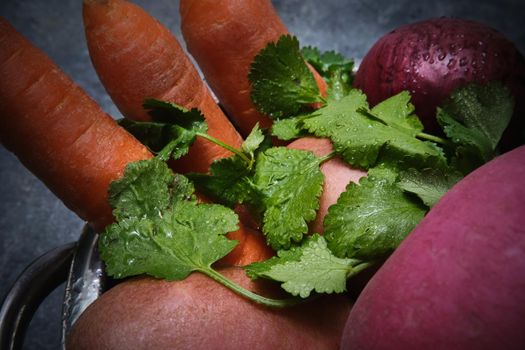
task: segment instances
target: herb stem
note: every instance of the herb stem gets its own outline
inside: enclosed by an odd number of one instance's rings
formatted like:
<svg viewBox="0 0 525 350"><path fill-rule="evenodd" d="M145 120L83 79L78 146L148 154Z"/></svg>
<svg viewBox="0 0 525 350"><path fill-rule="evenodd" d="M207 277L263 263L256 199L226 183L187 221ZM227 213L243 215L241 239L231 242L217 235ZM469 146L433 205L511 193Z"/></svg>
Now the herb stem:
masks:
<svg viewBox="0 0 525 350"><path fill-rule="evenodd" d="M322 164L327 161L330 160L336 156L338 154L334 151L333 151L328 154L324 156L318 158L319 162L319 164Z"/></svg>
<svg viewBox="0 0 525 350"><path fill-rule="evenodd" d="M444 138L429 134L422 132L421 132L416 135L418 138L430 141L447 146L451 146L452 144L450 141Z"/></svg>
<svg viewBox="0 0 525 350"><path fill-rule="evenodd" d="M199 269L200 272L204 274L227 287L236 293L256 303L275 308L282 308L295 305L303 302L309 299L292 298L286 299L276 299L268 298L252 292L238 285L221 274L214 270L210 268L204 269Z"/></svg>
<svg viewBox="0 0 525 350"><path fill-rule="evenodd" d="M370 261L372 262L364 262L352 267L348 276L346 277L348 278L352 277L356 275L367 268L374 265L376 262L374 261Z"/></svg>
<svg viewBox="0 0 525 350"><path fill-rule="evenodd" d="M250 160L244 153L237 149L215 138L208 134L199 132L196 132L196 135L208 140L224 148L237 155L241 158L247 163L248 163L252 162Z"/></svg>
<svg viewBox="0 0 525 350"><path fill-rule="evenodd" d="M176 139L171 141L162 149L162 150L157 153L157 158L162 161L164 162L168 161L174 149L177 145L178 144L178 140Z"/></svg>

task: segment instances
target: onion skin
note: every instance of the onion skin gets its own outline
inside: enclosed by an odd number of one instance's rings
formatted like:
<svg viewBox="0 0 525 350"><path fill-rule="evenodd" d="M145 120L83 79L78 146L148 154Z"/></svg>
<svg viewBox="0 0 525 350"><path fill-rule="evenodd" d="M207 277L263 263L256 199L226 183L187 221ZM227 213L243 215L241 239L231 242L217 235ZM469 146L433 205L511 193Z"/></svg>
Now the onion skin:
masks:
<svg viewBox="0 0 525 350"><path fill-rule="evenodd" d="M436 109L450 94L453 90L470 82L482 84L495 80L501 81L509 87L515 96L516 106L513 121L504 136L506 148L519 144L518 138L523 137L525 106L525 60L513 44L499 32L485 25L471 21L447 18L438 18L401 26L379 39L365 56L356 75L354 86L362 90L367 95L370 104L374 105L385 99L405 90L410 92L418 115L422 121L427 132L440 134L442 130L435 118Z"/></svg>

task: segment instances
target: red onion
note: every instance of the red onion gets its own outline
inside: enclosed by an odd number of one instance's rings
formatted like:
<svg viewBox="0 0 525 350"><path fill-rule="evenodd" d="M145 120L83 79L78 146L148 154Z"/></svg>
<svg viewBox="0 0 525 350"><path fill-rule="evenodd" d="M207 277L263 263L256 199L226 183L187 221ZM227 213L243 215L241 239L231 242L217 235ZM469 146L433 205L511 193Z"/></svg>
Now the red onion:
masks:
<svg viewBox="0 0 525 350"><path fill-rule="evenodd" d="M412 95L412 102L416 108L416 112L429 132L440 133L440 128L435 117L436 108L448 97L452 90L469 82L486 83L493 80L502 81L510 87L516 98L516 111L511 126L503 137L510 143L517 143L516 139L523 133L525 117L525 61L514 45L499 32L483 24L465 20L445 18L438 18L402 26L387 34L378 40L364 58L356 75L354 86L363 90L368 97L371 106L403 90L408 90Z"/></svg>

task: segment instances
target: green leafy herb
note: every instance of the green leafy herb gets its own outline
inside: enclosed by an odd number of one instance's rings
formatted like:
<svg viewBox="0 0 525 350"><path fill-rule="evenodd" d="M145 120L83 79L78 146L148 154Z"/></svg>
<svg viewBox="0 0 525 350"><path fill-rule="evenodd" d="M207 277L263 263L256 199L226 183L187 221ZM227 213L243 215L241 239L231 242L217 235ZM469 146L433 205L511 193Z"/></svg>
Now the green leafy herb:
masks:
<svg viewBox="0 0 525 350"><path fill-rule="evenodd" d="M211 264L228 254L237 243L223 236L228 232L236 230L238 218L231 210L218 205L198 204L191 202L181 201L176 203L170 209L164 210L158 217L136 218L126 219L116 224L110 226L104 234L100 245L102 257L106 263L108 274L118 278L141 274L148 274L158 278L163 278L169 280L182 280L193 271L205 271L211 268Z"/></svg>
<svg viewBox="0 0 525 350"><path fill-rule="evenodd" d="M248 168L251 169L255 161L255 158L257 154L264 151L272 146L272 142L270 137L269 137L259 128L259 124L257 123L241 146L241 151L246 155L249 160Z"/></svg>
<svg viewBox="0 0 525 350"><path fill-rule="evenodd" d="M290 294L304 298L308 297L312 291L319 293L343 293L346 289L346 280L370 265L355 259L343 259L335 257L328 248L325 240L322 236L315 234L307 239L300 247L293 247L287 251L279 251L277 256L263 262L248 265L245 269L247 273L253 280L261 277L283 282L281 286Z"/></svg>
<svg viewBox="0 0 525 350"><path fill-rule="evenodd" d="M315 218L324 178L319 168L322 159L318 158L311 152L281 147L273 147L262 152L256 151L255 167L251 168L247 167L250 162L245 162L237 156L223 159L214 162L210 168L210 174L192 174L188 175L195 183L198 190L225 205L232 206L237 203L248 203L262 215L262 229L270 246L275 249L288 248L292 242L299 242L308 230L307 223Z"/></svg>
<svg viewBox="0 0 525 350"><path fill-rule="evenodd" d="M334 51L321 52L316 48L309 46L302 49L303 55L307 62L311 64L322 77L324 78L328 85L328 94L330 99L338 100L347 95L352 88L353 76L352 70L354 65L353 61Z"/></svg>
<svg viewBox="0 0 525 350"><path fill-rule="evenodd" d="M462 174L452 169L433 169L429 168L418 170L411 168L400 173L399 187L406 191L417 195L422 200L424 204L431 208L435 205L442 196L454 185L463 178Z"/></svg>
<svg viewBox="0 0 525 350"><path fill-rule="evenodd" d="M153 120L146 123L122 121L122 125L158 154L154 159L132 163L126 168L124 177L110 185L110 200L117 222L108 227L98 244L110 275L120 278L140 274L147 274L160 278L179 280L196 271L203 273L253 301L277 307L298 303L298 299L274 300L256 295L234 284L212 268L212 264L230 252L236 243L227 239L226 233L237 229L238 218L231 209L215 204L198 204L195 198L193 184L184 176L172 174L163 161L183 156L197 137L205 138L233 152L233 156L213 162L209 174L189 174L201 192L229 206L245 202L261 216L263 232L269 244L279 255L264 262L252 264L245 269L250 277L271 279L282 283L282 287L291 294L305 298L314 293L338 293L344 291L347 279L393 251L445 192L463 177L457 169L465 172L495 156L497 144L512 114L512 102L506 89L496 83L482 87L470 85L455 92L438 112L438 118L451 141L424 133L407 92L402 92L370 109L364 95L350 86L352 62L333 52L320 53L317 49L305 48L303 58L296 37L282 36L278 42L268 45L255 59L249 77L252 83L252 98L258 109L276 119L271 134L287 140L308 134L331 138L336 152L352 165L369 169L369 175L357 184L350 184L325 218L325 236L315 235L305 238L309 221L315 219L324 178L318 166L330 156L319 158L310 152L279 147L270 148L270 139L257 125L239 150L206 134L207 126L201 113L197 109L188 110L169 102L149 100L144 103ZM325 77L329 85L329 101L322 100L312 74L305 63L305 58ZM306 112L310 103L325 102L323 109ZM447 162L445 155L454 155L452 162Z"/></svg>
<svg viewBox="0 0 525 350"><path fill-rule="evenodd" d="M145 101L144 106L149 112L153 119L153 122L143 122L124 119L119 122L125 129L153 151L158 153L162 151L161 158L166 159L172 158L177 159L187 154L197 135L205 134L207 130L207 125L203 116L198 109L194 109L188 110L173 103L151 99Z"/></svg>
<svg viewBox="0 0 525 350"><path fill-rule="evenodd" d="M237 244L227 239L224 235L237 229L238 218L231 210L219 205L197 204L193 194L193 186L181 175L174 175L169 169L166 164L157 158L130 163L127 167L123 177L110 185L110 202L118 222L109 226L103 236L100 245L101 256L106 263L109 274L118 278L145 273L159 278L172 279L183 279L192 271L206 269L214 262L227 254Z"/></svg>
<svg viewBox="0 0 525 350"><path fill-rule="evenodd" d="M305 116L301 115L299 116L283 119L279 119L275 120L273 124L271 129L272 135L282 140L288 141L302 136L306 136L307 134L306 130L304 130L303 119L311 117L308 115Z"/></svg>
<svg viewBox="0 0 525 350"><path fill-rule="evenodd" d="M248 199L259 195L254 192L255 190L251 183L250 179L253 173L248 167L245 161L236 155L232 157L224 158L215 161L211 164L209 174L191 173L187 175L194 183L196 187L200 192L214 200L231 207L238 203L243 203Z"/></svg>
<svg viewBox="0 0 525 350"><path fill-rule="evenodd" d="M152 159L129 164L122 179L111 185L110 194L118 222L107 227L99 242L99 250L109 275L117 278L145 274L169 280L180 280L186 278L191 272L198 271L225 285L237 293L255 302L274 307L283 307L300 302L295 299L281 300L269 299L253 293L237 285L214 270L211 265L231 251L237 243L226 238L225 234L237 229L238 217L231 209L215 204L198 204L193 195L193 187L183 176L171 174L166 164L158 158Z"/></svg>
<svg viewBox="0 0 525 350"><path fill-rule="evenodd" d="M484 136L493 149L495 149L512 116L514 104L514 100L509 90L505 86L498 82L493 82L485 85L470 84L453 92L449 98L442 107L448 114L453 115L456 120L468 128L477 131ZM458 135L458 139L462 139L462 135ZM455 135L448 135L454 139Z"/></svg>
<svg viewBox="0 0 525 350"><path fill-rule="evenodd" d="M289 117L298 113L305 105L323 101L312 73L308 68L301 53L297 38L289 35L284 35L275 43L268 44L255 58L252 64L249 76L252 88L251 96L252 100L259 111L273 118Z"/></svg>
<svg viewBox="0 0 525 350"><path fill-rule="evenodd" d="M391 169L381 168L370 169L368 177L362 178L358 184L350 183L335 205L331 206L324 221L325 227L325 236L328 242L328 246L337 256L361 259L367 261L382 257L392 252L425 215L427 208L403 191L397 184L397 173Z"/></svg>
<svg viewBox="0 0 525 350"><path fill-rule="evenodd" d="M411 106L389 111L384 105L402 105L407 102L405 93L399 94L383 102L369 112L365 94L357 90L352 90L349 95L338 101L333 101L316 112L312 113L312 117L304 120L304 127L318 137L329 137L332 141L335 149L349 164L363 168L370 168L381 162L388 162L394 164L404 163L413 164L436 164L445 162L442 151L432 143L422 141L416 138L419 131L414 120Z"/></svg>
<svg viewBox="0 0 525 350"><path fill-rule="evenodd" d="M455 160L459 167L466 173L495 157L497 145L513 114L514 101L508 89L498 82L493 82L485 85L470 84L453 92L450 97L437 112L437 118L447 135L457 147Z"/></svg>
<svg viewBox="0 0 525 350"><path fill-rule="evenodd" d="M169 124L158 122L140 122L124 118L117 121L119 124L153 152L159 152L171 141L178 138L180 134L178 128L174 128Z"/></svg>
<svg viewBox="0 0 525 350"><path fill-rule="evenodd" d="M407 91L403 91L393 97L385 100L374 107L369 113L385 123L386 125L391 126L415 137L423 130L423 126L418 117L414 114L415 108L412 103L410 103L411 96Z"/></svg>
<svg viewBox="0 0 525 350"><path fill-rule="evenodd" d="M255 152L259 149L260 145L264 142L265 136L257 123L241 146L241 149L244 153L249 155L253 160Z"/></svg>
<svg viewBox="0 0 525 350"><path fill-rule="evenodd" d="M193 185L188 182L187 179L180 175L174 175L167 167L165 163L156 158L149 160L144 160L131 163L127 166L123 177L111 183L109 193L109 203L114 209L113 214L117 220L122 220L128 218L137 218L158 216L162 210L168 207L172 198L179 200L189 200L193 199Z"/></svg>
<svg viewBox="0 0 525 350"><path fill-rule="evenodd" d="M188 109L174 103L155 99L148 99L144 101L143 106L148 112L148 114L152 117L153 121L170 124L177 125L189 130L194 130L197 132L206 132L207 128L204 117L200 111L196 108Z"/></svg>
<svg viewBox="0 0 525 350"><path fill-rule="evenodd" d="M252 182L262 195L261 201L263 208L263 232L267 237L268 244L276 250L289 247L292 241L299 242L308 230L307 223L315 218L323 183L324 177L319 168L320 160L311 152L281 147L269 149L258 156L255 172Z"/></svg>
<svg viewBox="0 0 525 350"><path fill-rule="evenodd" d="M232 207L237 203L242 203L251 198L252 200L260 196L250 181L254 173L254 166L257 154L269 148L271 144L271 139L264 134L257 123L241 146L241 150L231 157L219 159L213 162L210 167L210 174L191 173L187 175L195 184L200 192L219 202Z"/></svg>

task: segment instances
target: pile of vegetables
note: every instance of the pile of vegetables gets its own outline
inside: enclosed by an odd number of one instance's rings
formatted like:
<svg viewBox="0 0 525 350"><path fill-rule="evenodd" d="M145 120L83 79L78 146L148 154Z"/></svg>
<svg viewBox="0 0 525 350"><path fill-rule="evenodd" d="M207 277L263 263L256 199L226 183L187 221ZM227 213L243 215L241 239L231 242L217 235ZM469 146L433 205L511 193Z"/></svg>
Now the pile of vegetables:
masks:
<svg viewBox="0 0 525 350"><path fill-rule="evenodd" d="M509 41L484 26L465 21L442 19L418 23L388 34L373 47L354 77L352 61L334 52L322 52L312 47L301 48L297 39L288 33L268 1L229 5L211 1L181 1L183 32L188 46L223 105L246 137L243 141L214 102L175 39L141 9L122 0L104 2L84 1L84 19L91 58L106 88L127 119L110 126L115 133L123 127L153 154L144 153L135 161L123 161L104 179L115 222L105 228L98 245L109 275L117 278L150 275L121 283L103 295L80 318L68 340L71 348L207 348L219 342L227 347L336 348L342 339L343 348L473 348L483 342L489 348L518 348L524 339L517 325L525 319L525 256L524 147L499 157L500 149L523 143L523 117L513 108L523 89L524 60ZM344 295L321 296L346 292L348 279L379 265L387 260L360 295L349 314L350 300ZM237 37L243 20L250 27L262 27L257 40ZM2 133L7 146L23 158L27 152ZM146 27L152 29L131 46L127 38ZM144 83L144 77L154 77L163 84ZM180 66L170 67L170 57L179 57ZM471 50L471 42L476 42L482 51ZM43 180L63 171L53 169Z"/></svg>

